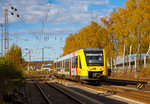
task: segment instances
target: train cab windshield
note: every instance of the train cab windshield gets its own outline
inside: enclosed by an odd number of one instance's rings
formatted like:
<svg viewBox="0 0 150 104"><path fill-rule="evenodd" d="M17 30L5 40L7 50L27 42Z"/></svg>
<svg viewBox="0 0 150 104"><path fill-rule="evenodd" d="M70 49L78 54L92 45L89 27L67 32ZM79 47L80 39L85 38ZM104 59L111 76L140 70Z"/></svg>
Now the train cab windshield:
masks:
<svg viewBox="0 0 150 104"><path fill-rule="evenodd" d="M103 66L103 51L85 51L85 55L87 64L87 66Z"/></svg>

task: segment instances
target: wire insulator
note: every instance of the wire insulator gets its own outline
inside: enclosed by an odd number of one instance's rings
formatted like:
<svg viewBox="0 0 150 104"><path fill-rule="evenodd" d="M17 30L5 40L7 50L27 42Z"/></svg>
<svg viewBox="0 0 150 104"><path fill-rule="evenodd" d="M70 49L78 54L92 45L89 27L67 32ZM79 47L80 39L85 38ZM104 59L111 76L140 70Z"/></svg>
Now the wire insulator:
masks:
<svg viewBox="0 0 150 104"><path fill-rule="evenodd" d="M11 15L14 15L13 11L12 13L11 11Z"/></svg>
<svg viewBox="0 0 150 104"><path fill-rule="evenodd" d="M17 17L19 17L19 14L17 14Z"/></svg>
<svg viewBox="0 0 150 104"><path fill-rule="evenodd" d="M17 11L16 7L14 10Z"/></svg>
<svg viewBox="0 0 150 104"><path fill-rule="evenodd" d="M15 7L11 7L12 11L14 8Z"/></svg>

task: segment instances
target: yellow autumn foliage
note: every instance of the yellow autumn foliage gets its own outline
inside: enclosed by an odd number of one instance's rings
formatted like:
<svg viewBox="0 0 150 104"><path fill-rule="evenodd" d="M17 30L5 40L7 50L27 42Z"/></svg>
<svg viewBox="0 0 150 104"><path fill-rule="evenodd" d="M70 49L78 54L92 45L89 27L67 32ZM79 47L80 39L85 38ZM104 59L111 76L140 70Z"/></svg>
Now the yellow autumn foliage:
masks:
<svg viewBox="0 0 150 104"><path fill-rule="evenodd" d="M116 57L116 55L122 55L123 53L124 43L126 46L126 54L129 54L129 48L132 44L132 53L136 53L138 49L138 43L141 39L141 49L142 53L146 53L150 44L150 1L148 0L128 0L124 8L119 8L114 12L113 12L107 17L100 18L100 24L97 22L92 21L89 25L84 27L76 33L72 34L70 34L66 40L66 42L63 51L63 55L65 55L74 51L81 48L101 48L105 49L107 58L110 59L110 57Z"/></svg>

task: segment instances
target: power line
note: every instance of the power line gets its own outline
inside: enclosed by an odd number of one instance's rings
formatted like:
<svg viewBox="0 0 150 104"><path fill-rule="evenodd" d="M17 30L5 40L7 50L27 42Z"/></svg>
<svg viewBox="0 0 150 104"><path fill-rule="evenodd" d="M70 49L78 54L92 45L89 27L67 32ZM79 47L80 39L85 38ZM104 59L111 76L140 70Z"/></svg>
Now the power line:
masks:
<svg viewBox="0 0 150 104"><path fill-rule="evenodd" d="M44 35L44 30L45 24L47 20L50 9L52 2L52 0L51 0L48 6L48 9L46 15L44 20L43 18L42 27L42 32L41 30L42 33L40 37L39 36L39 41L37 46L39 46L39 42L40 43L42 44L40 40L41 40L43 33Z"/></svg>

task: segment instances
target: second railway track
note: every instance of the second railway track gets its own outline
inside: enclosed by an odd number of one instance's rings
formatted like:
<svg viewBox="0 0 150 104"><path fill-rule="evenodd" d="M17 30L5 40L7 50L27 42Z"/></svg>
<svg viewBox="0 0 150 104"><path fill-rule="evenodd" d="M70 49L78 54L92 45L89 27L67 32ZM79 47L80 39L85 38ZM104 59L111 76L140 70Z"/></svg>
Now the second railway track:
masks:
<svg viewBox="0 0 150 104"><path fill-rule="evenodd" d="M128 89L128 87L121 88L118 86L119 87L114 86L116 87L108 85L95 86L86 84L81 84L77 82L67 81L69 80L65 81L67 80L64 81L67 82L76 84L80 86L85 86L83 87L91 88L95 90L104 91L104 92L112 94L117 95L131 99L142 102L149 103L150 103L150 92L148 91L149 92L138 90ZM61 84L62 83L61 81L57 82Z"/></svg>

